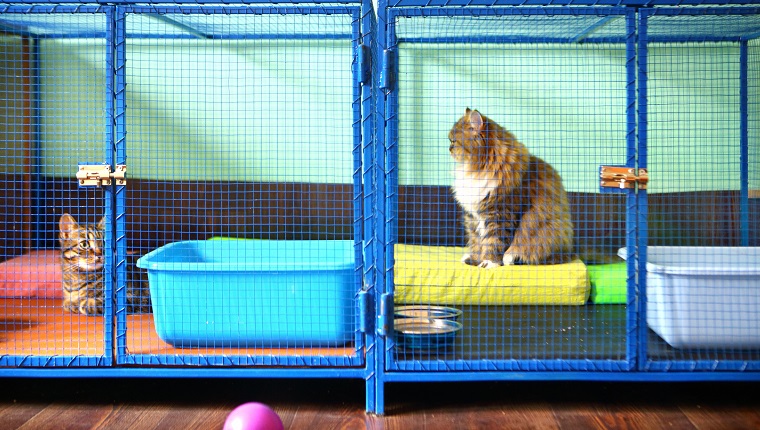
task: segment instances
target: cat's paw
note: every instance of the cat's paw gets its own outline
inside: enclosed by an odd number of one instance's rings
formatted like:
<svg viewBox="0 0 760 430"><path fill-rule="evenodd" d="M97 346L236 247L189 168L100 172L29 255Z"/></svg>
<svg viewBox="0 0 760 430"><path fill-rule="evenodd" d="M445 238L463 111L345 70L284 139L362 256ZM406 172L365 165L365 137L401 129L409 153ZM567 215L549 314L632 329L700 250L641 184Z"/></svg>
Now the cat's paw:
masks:
<svg viewBox="0 0 760 430"><path fill-rule="evenodd" d="M497 263L490 260L485 260L481 263L480 263L479 267L489 269L493 268L500 267L500 264Z"/></svg>
<svg viewBox="0 0 760 430"><path fill-rule="evenodd" d="M507 266L515 264L515 259L516 261L515 255L508 252L504 254L502 261L503 261L503 265Z"/></svg>
<svg viewBox="0 0 760 430"><path fill-rule="evenodd" d="M472 260L472 255L469 253L465 253L462 257L460 261L465 264L470 265L475 265L473 258Z"/></svg>

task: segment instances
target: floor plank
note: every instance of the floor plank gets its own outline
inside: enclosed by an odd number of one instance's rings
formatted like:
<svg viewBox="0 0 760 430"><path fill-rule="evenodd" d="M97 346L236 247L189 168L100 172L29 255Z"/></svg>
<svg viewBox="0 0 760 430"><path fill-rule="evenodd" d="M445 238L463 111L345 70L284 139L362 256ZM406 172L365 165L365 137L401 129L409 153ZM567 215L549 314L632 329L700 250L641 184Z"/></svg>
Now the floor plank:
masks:
<svg viewBox="0 0 760 430"><path fill-rule="evenodd" d="M41 430L82 429L111 430L221 429L228 413L238 405L250 401L267 403L280 415L286 429L392 430L503 429L569 430L576 429L690 429L727 430L760 428L760 400L749 394L757 391L758 383L671 383L509 382L388 384L386 392L387 413L384 417L364 414L364 381L354 380L161 379L22 379L6 378L0 381L0 430L30 429Z"/></svg>

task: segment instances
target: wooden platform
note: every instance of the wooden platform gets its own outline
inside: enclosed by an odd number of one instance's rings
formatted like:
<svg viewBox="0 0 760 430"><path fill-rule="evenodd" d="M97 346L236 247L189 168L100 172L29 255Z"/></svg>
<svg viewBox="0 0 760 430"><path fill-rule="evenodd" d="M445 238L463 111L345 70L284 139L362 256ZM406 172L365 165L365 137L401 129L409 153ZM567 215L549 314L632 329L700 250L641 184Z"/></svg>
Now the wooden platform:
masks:
<svg viewBox="0 0 760 430"><path fill-rule="evenodd" d="M58 299L15 299L1 298L0 303L0 355L75 356L79 355L98 356L103 355L105 346L104 333L104 318L100 316L86 316L69 313L63 310ZM355 352L352 346L329 348L176 348L161 340L157 335L152 314L141 314L127 316L127 350L129 354L192 355L206 355L319 356L354 356Z"/></svg>

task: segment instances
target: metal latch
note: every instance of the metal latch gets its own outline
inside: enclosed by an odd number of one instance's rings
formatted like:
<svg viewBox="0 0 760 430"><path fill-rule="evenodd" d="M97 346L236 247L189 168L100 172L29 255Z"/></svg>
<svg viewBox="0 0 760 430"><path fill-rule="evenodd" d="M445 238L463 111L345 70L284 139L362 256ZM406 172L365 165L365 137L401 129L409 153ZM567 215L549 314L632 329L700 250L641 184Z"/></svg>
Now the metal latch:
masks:
<svg viewBox="0 0 760 430"><path fill-rule="evenodd" d="M600 171L600 176L601 180L600 185L603 188L609 188L630 189L635 188L638 183L638 189L647 189L648 175L647 169L642 168L636 169L636 168L612 166L601 166Z"/></svg>
<svg viewBox="0 0 760 430"><path fill-rule="evenodd" d="M107 164L100 164L98 165L79 165L79 169L76 174L76 177L80 186L95 186L99 187L112 185L115 180L115 185L126 185L126 175L127 165L115 165L115 171L111 172L111 166Z"/></svg>

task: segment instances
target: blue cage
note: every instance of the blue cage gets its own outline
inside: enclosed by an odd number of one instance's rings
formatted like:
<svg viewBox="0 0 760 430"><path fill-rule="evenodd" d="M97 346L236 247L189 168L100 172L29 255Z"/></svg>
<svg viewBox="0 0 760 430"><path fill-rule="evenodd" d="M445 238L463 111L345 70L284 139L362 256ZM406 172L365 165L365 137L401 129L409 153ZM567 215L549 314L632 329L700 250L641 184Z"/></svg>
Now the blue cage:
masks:
<svg viewBox="0 0 760 430"><path fill-rule="evenodd" d="M21 373L28 367L62 368L57 374L77 374L76 367L161 366L170 374L175 367L228 369L245 366L259 374L367 377L365 306L372 287L363 283L364 251L362 152L370 146L368 72L362 4L336 4L206 6L156 5L1 5L3 96L3 335L0 365Z"/></svg>
<svg viewBox="0 0 760 430"><path fill-rule="evenodd" d="M755 379L758 366L758 255L752 179L756 127L758 8L741 7L656 7L656 2L641 4L590 2L534 7L507 1L460 5L396 1L381 10L378 43L382 43L383 67L377 82L383 122L380 127L386 154L384 244L385 273L380 308L383 335L377 341L383 352L380 380L391 382L428 380L553 379L557 378L639 380ZM576 262L554 265L514 265L482 269L463 263L473 252L471 235L482 248L491 234L518 235L519 224L490 231L485 224L505 222L492 212L499 203L491 198L506 181L491 186L496 171L472 170L489 166L490 141L478 141L482 158L452 158L457 126L482 127L481 118L466 120L474 108L511 133L534 154L557 169L567 196ZM427 313L428 321L409 322L410 310ZM558 230L533 230L551 240ZM469 233L461 219L474 223ZM530 210L521 205L517 218ZM383 408L381 387L377 404Z"/></svg>
<svg viewBox="0 0 760 430"><path fill-rule="evenodd" d="M676 8L657 1L604 0L451 2L401 0L373 2L174 2L170 4L21 2L0 4L0 323L0 376L307 377L365 379L367 411L383 414L385 384L423 381L559 379L608 380L760 380L760 319L757 146L760 141L760 9L735 2L688 1ZM463 137L477 128L492 142L524 147L530 164L518 178L555 170L558 178L523 183L505 200L493 200L516 160L490 171ZM573 224L535 230L527 238L573 242L557 262L530 261L510 244L540 194L554 198L539 220L559 215ZM501 228L498 256L487 265L477 252Z"/></svg>

